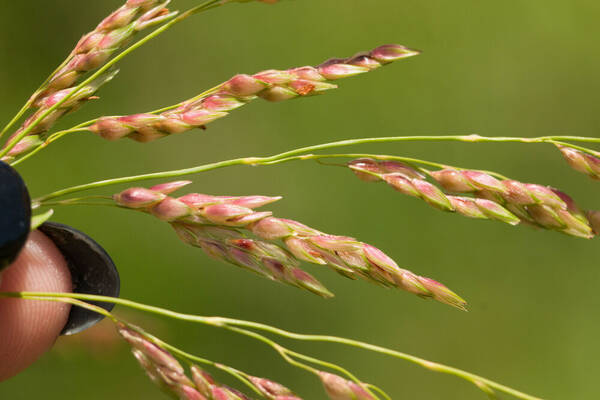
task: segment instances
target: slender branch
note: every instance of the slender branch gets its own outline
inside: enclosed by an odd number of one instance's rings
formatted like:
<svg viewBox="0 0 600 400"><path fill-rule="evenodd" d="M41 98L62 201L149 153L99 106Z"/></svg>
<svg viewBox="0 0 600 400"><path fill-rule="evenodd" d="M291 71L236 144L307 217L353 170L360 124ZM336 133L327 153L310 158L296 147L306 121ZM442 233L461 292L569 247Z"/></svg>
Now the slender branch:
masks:
<svg viewBox="0 0 600 400"><path fill-rule="evenodd" d="M97 301L113 303L179 320L200 323L211 326L229 329L235 327L249 328L267 332L291 339L298 340L337 343L379 353L414 363L430 370L456 376L472 383L487 393L491 388L523 400L541 400L541 398L532 396L472 373L442 364L430 361L405 353L359 341L340 337L324 335L310 335L295 333L261 323L236 319L217 317L210 317L180 313L159 307L147 305L129 300L104 296L70 293L20 292L0 292L0 297L35 298L41 300L49 300L53 298L79 299L89 301Z"/></svg>
<svg viewBox="0 0 600 400"><path fill-rule="evenodd" d="M499 137L484 137L476 135L464 135L462 136L408 136L386 137L351 139L304 147L265 157L252 157L240 158L206 164L194 167L125 177L104 180L62 189L40 197L34 201L40 203L53 198L85 190L116 184L155 179L178 177L236 165L265 165L274 164L281 160L297 156L314 151L332 148L371 143L382 143L412 141L448 141L473 142L510 142L533 143L547 143L554 144L554 141L559 140L600 143L600 138L569 136L550 136L534 138ZM309 154L302 157L292 158L300 160L316 156ZM419 160L422 164L443 165ZM593 150L586 149L589 153ZM411 159L416 163L416 159Z"/></svg>
<svg viewBox="0 0 600 400"><path fill-rule="evenodd" d="M310 341L329 342L347 345L383 354L415 363L430 370L457 376L471 382L480 388L485 387L495 389L521 399L528 400L540 400L540 399L479 376L456 368L433 362L415 356L378 346L355 340L333 336L321 335L308 335L291 332L264 324L248 321L224 318L217 319L227 325L242 326L268 332L291 339L297 340Z"/></svg>
<svg viewBox="0 0 600 400"><path fill-rule="evenodd" d="M83 197L75 198L70 198L65 200L49 202L44 203L44 206L69 205L81 205L102 206L106 206L111 207L120 208L122 207L111 201L110 203L104 203L88 201L86 200L92 200L96 199L101 200L112 200L111 196L87 196Z"/></svg>
<svg viewBox="0 0 600 400"><path fill-rule="evenodd" d="M207 164L201 166L178 170L169 171L132 176L98 181L59 190L35 199L32 203L42 203L47 200L80 191L92 189L120 183L126 183L144 180L163 178L176 177L225 167L234 165L251 164L255 159L244 159L236 159Z"/></svg>
<svg viewBox="0 0 600 400"><path fill-rule="evenodd" d="M246 374L232 367L206 359L194 355L184 351L144 331L143 334L148 337L156 344L160 347L172 353L189 362L190 361L196 362L211 366L215 368L226 372L237 379L256 393L262 396L262 393L244 376Z"/></svg>
<svg viewBox="0 0 600 400"><path fill-rule="evenodd" d="M319 376L319 371L290 357L291 356L302 359L332 369L336 370L344 374L359 385L364 387L367 392L376 399L380 399L376 395L357 378L351 373L345 369L335 364L327 362L292 351L282 346L270 339L254 332L239 328L228 326L224 326L225 329L247 336L251 337L257 340L264 342L275 350L289 363L299 368L304 369L318 376Z"/></svg>
<svg viewBox="0 0 600 400"><path fill-rule="evenodd" d="M392 400L386 392L381 389L377 386L372 384L368 384L368 383L364 385L380 394L387 400Z"/></svg>
<svg viewBox="0 0 600 400"><path fill-rule="evenodd" d="M584 147L561 141L556 140L552 140L551 142L552 144L565 146L582 151L583 152L594 155L594 156L598 156L598 152L592 150Z"/></svg>
<svg viewBox="0 0 600 400"><path fill-rule="evenodd" d="M285 162L299 160L318 160L326 158L353 158L368 157L383 160L392 160L404 162L410 164L424 165L441 169L448 168L452 168L460 170L466 168L461 168L444 164L413 158L398 156L363 153L346 153L342 154L307 154L282 158L275 161L260 163L260 165L273 165ZM493 171L477 170L478 171L494 176L501 179L508 179L507 177ZM428 174L432 172L423 168L416 167L422 172Z"/></svg>

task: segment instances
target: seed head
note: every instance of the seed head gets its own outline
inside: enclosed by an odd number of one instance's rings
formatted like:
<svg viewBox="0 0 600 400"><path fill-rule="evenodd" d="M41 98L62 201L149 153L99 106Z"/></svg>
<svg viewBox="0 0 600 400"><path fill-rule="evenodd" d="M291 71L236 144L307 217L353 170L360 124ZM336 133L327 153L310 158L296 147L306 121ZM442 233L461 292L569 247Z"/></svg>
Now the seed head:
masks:
<svg viewBox="0 0 600 400"><path fill-rule="evenodd" d="M147 142L167 135L179 133L195 128L202 127L216 119L224 117L231 111L258 97L273 102L314 95L337 88L337 85L324 81L341 79L370 71L377 66L418 53L397 45L386 45L378 48L369 53L363 53L359 56L345 59L331 59L316 67L302 67L285 70L265 70L252 75L244 74L236 75L220 85L207 96L200 98L195 98L185 101L175 108L156 115L148 114L138 114L130 116L103 117L90 127L91 131L109 140L127 137L140 142ZM104 62L91 57L91 50L82 56L70 69L86 70L90 68L89 63ZM99 39L90 34L81 44L82 49L94 45L94 50L98 47L96 43Z"/></svg>
<svg viewBox="0 0 600 400"><path fill-rule="evenodd" d="M387 287L396 287L426 297L430 297L455 306L464 307L464 300L447 290L441 296L439 286L435 286L436 292L429 289L421 282L423 278L409 271L402 269L388 256L380 250L351 237L324 233L293 220L273 217L271 212L252 209L280 199L280 197L256 196L214 196L196 193L187 194L178 198L170 197L166 194L189 183L188 181L178 181L154 186L150 189L136 188L127 189L113 197L119 205L144 211L170 223L183 242L201 248L211 257L237 265L267 278L302 288L325 297L333 296L319 281L298 267L298 259L320 265L326 265L342 275L352 279L362 278ZM404 170L410 167L394 163L386 163L384 170ZM258 239L245 236L244 230L253 233ZM282 240L285 249L270 241Z"/></svg>

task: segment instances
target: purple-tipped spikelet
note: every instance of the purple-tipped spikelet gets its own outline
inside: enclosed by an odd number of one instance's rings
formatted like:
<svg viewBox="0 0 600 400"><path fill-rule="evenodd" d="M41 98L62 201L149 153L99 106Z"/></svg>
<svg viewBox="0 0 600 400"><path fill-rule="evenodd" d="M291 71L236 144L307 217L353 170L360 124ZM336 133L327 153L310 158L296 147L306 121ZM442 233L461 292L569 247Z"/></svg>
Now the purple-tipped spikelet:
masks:
<svg viewBox="0 0 600 400"><path fill-rule="evenodd" d="M325 372L318 372L325 390L328 396L332 400L374 400L374 397L366 390L364 386L343 378L337 375Z"/></svg>
<svg viewBox="0 0 600 400"><path fill-rule="evenodd" d="M600 158L593 155L582 152L582 151L565 146L557 145L557 147L561 152L563 156L572 168L577 171L585 174L594 179L599 180L600 178Z"/></svg>
<svg viewBox="0 0 600 400"><path fill-rule="evenodd" d="M114 140L127 137L140 142L147 142L168 135L180 133L194 128L201 127L219 118L226 116L231 111L258 97L271 101L280 101L318 94L338 87L325 81L340 79L367 72L390 62L418 54L419 53L399 45L383 45L367 53L362 53L346 59L333 59L314 67L308 66L283 70L266 70L253 75L239 74L223 83L204 97L191 99L182 103L174 109L158 114L138 114L126 116L113 116L101 118L90 127L91 131L108 140Z"/></svg>
<svg viewBox="0 0 600 400"><path fill-rule="evenodd" d="M298 260L331 267L334 271L352 279L360 277L387 287L396 287L426 298L431 298L464 310L465 301L441 284L431 285L433 281L401 268L379 249L350 237L327 234L292 220L273 217L271 212L258 212L253 209L280 199L280 197L254 196L215 196L193 193L176 198L164 194L185 185L187 181L158 185L150 189L140 188L127 189L113 196L116 203L123 207L141 210L170 223L182 241L193 246L201 248L213 258L235 264L267 278L302 288L325 297L332 297L331 293L313 277L298 267ZM385 167L395 171L403 166L388 163ZM255 239L243 234L243 229L259 238ZM272 242L280 239L287 250Z"/></svg>
<svg viewBox="0 0 600 400"><path fill-rule="evenodd" d="M348 167L363 181L384 181L401 193L420 198L436 208L443 210L456 212L467 217L496 220L513 225L523 222L542 228L556 230L574 236L586 238L594 237L590 222L569 196L553 188L536 184L530 184L508 179L500 180L486 173L479 171L447 168L427 173L442 187L443 191L426 181L422 174L408 165L393 161L379 161L368 158L359 158L348 163ZM455 196L446 193L461 193L470 194L475 197Z"/></svg>

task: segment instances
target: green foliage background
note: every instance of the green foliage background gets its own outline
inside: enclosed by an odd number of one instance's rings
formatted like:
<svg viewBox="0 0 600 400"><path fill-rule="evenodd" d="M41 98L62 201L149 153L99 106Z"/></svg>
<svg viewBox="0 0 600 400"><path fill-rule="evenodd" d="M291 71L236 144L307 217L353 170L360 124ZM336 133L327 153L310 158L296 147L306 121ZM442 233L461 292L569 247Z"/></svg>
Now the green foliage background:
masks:
<svg viewBox="0 0 600 400"><path fill-rule="evenodd" d="M600 123L600 53L598 49L600 2L587 0L513 0L501 2L422 0L295 0L273 5L251 4L226 6L190 19L122 61L120 76L100 92L102 98L62 121L60 128L100 115L143 112L183 100L238 73L319 63L332 56L345 56L386 43L399 43L425 51L422 55L340 83L340 89L320 97L274 104L257 101L200 130L142 145L128 140L110 144L90 134L74 135L23 164L20 169L34 195L98 179L191 166L233 157L266 155L309 144L367 136L434 134L465 134L529 136L556 134L597 136ZM103 244L121 269L123 297L187 312L251 319L302 332L334 334L365 340L472 371L540 397L558 399L596 399L599 350L598 243L525 227L514 227L442 213L413 198L403 197L384 185L361 183L350 172L309 162L268 167L235 167L194 176L192 190L205 193L284 195L284 199L270 208L278 215L299 220L330 233L351 235L382 248L402 266L445 283L470 301L468 314L403 293L343 279L323 267L305 266L338 295L329 301L257 277L206 257L200 250L182 245L166 225L149 217L117 209L63 206L53 219L76 226ZM7 121L36 86L64 57L77 40L123 1L3 1L0 19L0 120ZM162 399L123 346L101 357L80 346L69 352L51 352L26 372L0 386L1 399ZM467 167L495 170L516 179L553 185L573 195L584 208L599 208L599 184L569 169L552 146L504 144L401 143L361 147L366 151L412 156ZM432 373L408 363L333 345L300 344L297 348L343 364L363 379L387 389L394 399L484 399L485 395L461 379ZM193 353L284 382L310 400L325 397L314 378L285 364L263 345L224 332L195 325L163 321L161 337ZM171 7L181 10L198 3L194 0L174 0Z"/></svg>

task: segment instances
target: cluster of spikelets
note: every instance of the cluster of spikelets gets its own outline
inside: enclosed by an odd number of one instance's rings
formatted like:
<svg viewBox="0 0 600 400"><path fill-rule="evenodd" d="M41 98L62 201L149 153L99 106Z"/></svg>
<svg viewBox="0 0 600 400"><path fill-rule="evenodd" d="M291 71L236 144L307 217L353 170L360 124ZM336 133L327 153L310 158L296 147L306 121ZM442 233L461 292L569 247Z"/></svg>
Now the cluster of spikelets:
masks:
<svg viewBox="0 0 600 400"><path fill-rule="evenodd" d="M210 374L194 364L190 368L191 380L186 374L184 369L174 356L151 340L136 328L122 323L118 323L118 333L130 344L134 356L152 381L165 392L175 398L183 400L249 400L250 398L243 393L230 387L217 383ZM320 371L319 376L330 399L335 400L373 400L373 398L363 386L333 374ZM257 393L270 400L302 400L288 388L274 381L244 374L247 382Z"/></svg>
<svg viewBox="0 0 600 400"><path fill-rule="evenodd" d="M201 248L212 257L238 265L271 279L307 289L327 298L332 294L313 277L298 267L298 260L328 266L345 277L353 279L360 277L386 287L396 287L426 298L431 298L459 308L464 308L465 301L443 285L431 279L419 276L398 266L394 261L379 249L350 237L327 234L292 220L273 217L271 212L258 212L253 209L280 199L280 197L252 196L237 197L229 196L215 196L193 193L176 198L167 195L191 182L187 181L178 181L145 188L129 188L113 196L119 206L143 211L171 224L181 239L186 243Z"/></svg>
<svg viewBox="0 0 600 400"><path fill-rule="evenodd" d="M239 74L211 90L206 95L188 100L171 110L158 114L143 113L125 116L102 117L90 127L91 131L108 140L115 140L125 137L142 142L148 142L168 135L180 133L191 129L201 127L219 118L226 116L230 112L259 97L265 100L275 102L306 96L312 96L337 87L337 85L327 82L364 73L397 60L419 54L400 45L382 45L367 53L360 53L345 59L331 59L315 67L308 66L283 70L266 70L253 75Z"/></svg>
<svg viewBox="0 0 600 400"><path fill-rule="evenodd" d="M555 230L578 237L589 238L594 237L594 230L588 216L595 213L584 213L568 195L556 189L536 184L530 184L508 179L499 180L489 174L480 171L446 168L435 171L424 171L440 185L442 189L426 181L425 174L405 164L394 161L379 161L368 158L360 158L348 163L349 168L363 181L384 181L401 193L420 198L432 206L441 210L459 213L467 217L498 220L513 225L523 222L541 228ZM468 194L473 196L455 196L447 193Z"/></svg>
<svg viewBox="0 0 600 400"><path fill-rule="evenodd" d="M160 23L175 15L165 7L171 0L128 0L125 4L107 17L92 31L82 37L63 64L31 98L30 103L35 110L24 122L13 136L17 135L48 111L52 107L68 96L72 94L70 98L44 117L9 153L5 160L9 160L40 144L43 139L38 135L47 131L59 118L67 113L75 111L85 102L94 98L93 94L116 74L116 71L111 71L73 93L78 81L88 72L96 69L105 63L112 55L126 44L137 32Z"/></svg>
<svg viewBox="0 0 600 400"><path fill-rule="evenodd" d="M57 91L72 87L84 74L101 66L119 49L125 44L138 32L154 25L161 23L175 14L169 11L166 6L171 0L128 0L125 4L107 17L92 31L83 36L72 51L67 62L52 75L45 88L41 92L34 95L36 101Z"/></svg>

